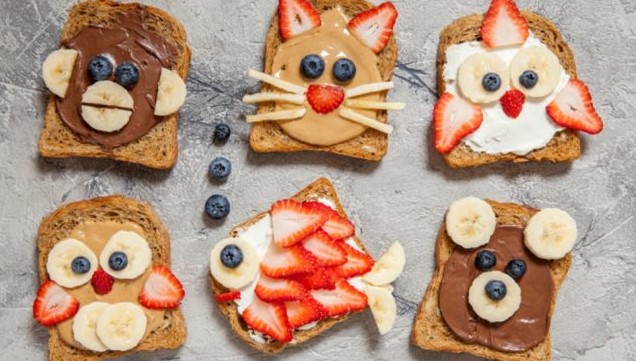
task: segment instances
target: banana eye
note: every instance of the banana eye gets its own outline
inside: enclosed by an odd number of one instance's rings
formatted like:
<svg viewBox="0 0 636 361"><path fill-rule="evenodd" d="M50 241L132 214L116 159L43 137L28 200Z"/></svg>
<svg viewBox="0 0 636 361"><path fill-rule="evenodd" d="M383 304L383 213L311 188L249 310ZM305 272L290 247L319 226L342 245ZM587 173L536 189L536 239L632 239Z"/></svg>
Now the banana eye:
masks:
<svg viewBox="0 0 636 361"><path fill-rule="evenodd" d="M465 60L458 70L458 85L462 95L473 103L482 104L490 103L499 100L509 87L509 80L508 67L504 60L494 53L480 53L471 56Z"/></svg>
<svg viewBox="0 0 636 361"><path fill-rule="evenodd" d="M561 66L559 60L552 52L540 45L521 49L514 58L510 66L511 82L513 87L519 90L528 97L533 98L539 98L547 96L554 91L559 81L561 73Z"/></svg>
<svg viewBox="0 0 636 361"><path fill-rule="evenodd" d="M99 262L105 272L117 279L134 279L142 275L150 265L152 260L152 252L145 238L134 232L128 231L119 231L113 235L105 245L99 258Z"/></svg>
<svg viewBox="0 0 636 361"><path fill-rule="evenodd" d="M98 265L97 258L88 246L76 239L69 238L59 242L52 248L48 255L46 268L50 279L60 286L68 288L74 288L89 282Z"/></svg>

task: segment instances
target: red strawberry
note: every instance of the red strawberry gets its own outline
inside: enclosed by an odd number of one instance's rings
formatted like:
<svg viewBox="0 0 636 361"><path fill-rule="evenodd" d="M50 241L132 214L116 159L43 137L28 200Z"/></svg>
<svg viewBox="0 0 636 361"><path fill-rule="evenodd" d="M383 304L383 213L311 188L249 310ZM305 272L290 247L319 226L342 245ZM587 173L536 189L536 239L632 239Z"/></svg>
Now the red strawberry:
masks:
<svg viewBox="0 0 636 361"><path fill-rule="evenodd" d="M500 100L504 113L510 117L516 119L520 114L522 112L525 101L525 95L518 90L514 89L508 91L502 96Z"/></svg>
<svg viewBox="0 0 636 361"><path fill-rule="evenodd" d="M53 326L74 316L78 311L80 306L79 301L69 294L61 287L50 280L40 286L36 299L33 305L33 316L39 323L45 326Z"/></svg>
<svg viewBox="0 0 636 361"><path fill-rule="evenodd" d="M317 267L311 274L304 276L295 278L296 280L302 284L305 288L311 290L326 289L330 289L330 290L335 288L335 282L342 278L333 268L329 268Z"/></svg>
<svg viewBox="0 0 636 361"><path fill-rule="evenodd" d="M271 212L274 241L279 247L289 247L301 241L321 227L327 220L328 215L318 207L308 206L290 199L277 201L272 207Z"/></svg>
<svg viewBox="0 0 636 361"><path fill-rule="evenodd" d="M302 299L308 294L302 284L296 281L287 279L272 279L262 275L258 281L255 288L255 294L262 300L268 302L277 302L294 301Z"/></svg>
<svg viewBox="0 0 636 361"><path fill-rule="evenodd" d="M446 154L453 150L458 143L465 137L480 127L483 121L483 114L480 108L450 93L445 93L439 99L434 108L435 147L441 154Z"/></svg>
<svg viewBox="0 0 636 361"><path fill-rule="evenodd" d="M272 243L268 251L260 265L261 271L266 275L272 278L284 278L301 275L305 275L313 271L317 262L315 258L305 249L299 245L286 248L281 248Z"/></svg>
<svg viewBox="0 0 636 361"><path fill-rule="evenodd" d="M302 246L315 256L318 262L321 266L328 267L338 266L347 262L346 253L342 247L322 230L317 231L302 241Z"/></svg>
<svg viewBox="0 0 636 361"><path fill-rule="evenodd" d="M316 300L311 297L307 297L300 301L286 302L285 305L290 326L293 328L297 328L305 325L309 323L321 320L327 316L326 311Z"/></svg>
<svg viewBox="0 0 636 361"><path fill-rule="evenodd" d="M280 34L284 41L289 39L306 31L321 25L320 15L309 1L305 0L279 0L278 16Z"/></svg>
<svg viewBox="0 0 636 361"><path fill-rule="evenodd" d="M174 308L178 306L184 297L185 293L181 283L167 267L159 265L152 267L152 271L145 284L139 296L139 303L147 308L154 309L161 309Z"/></svg>
<svg viewBox="0 0 636 361"><path fill-rule="evenodd" d="M513 0L493 0L489 9L485 15L481 30L481 36L484 43L487 47L500 47L518 44L523 44L529 36L529 31L527 22L516 5Z"/></svg>
<svg viewBox="0 0 636 361"><path fill-rule="evenodd" d="M326 205L322 203L318 202L307 202L307 204L311 204L317 207L321 207L324 211L328 213L328 219L322 227L322 230L330 237L335 240L345 239L351 236L355 233L355 226L347 219L341 216L338 212Z"/></svg>
<svg viewBox="0 0 636 361"><path fill-rule="evenodd" d="M114 281L113 277L100 268L93 273L91 280L91 284L95 292L100 295L104 295L109 293L112 289L112 284L113 286Z"/></svg>
<svg viewBox="0 0 636 361"><path fill-rule="evenodd" d="M346 280L342 280L336 283L336 287L333 291L325 290L316 290L310 292L312 296L326 311L328 316L333 317L344 315L350 312L360 311L366 307L368 303L366 295L352 286L346 281Z"/></svg>
<svg viewBox="0 0 636 361"><path fill-rule="evenodd" d="M242 316L247 325L251 328L267 335L280 342L286 343L292 340L292 333L287 316L286 310L283 303L267 303L256 298L244 312Z"/></svg>
<svg viewBox="0 0 636 361"><path fill-rule="evenodd" d="M231 290L225 293L219 294L215 296L215 300L219 303L224 303L233 301L237 300L241 298L241 294L240 291L236 290Z"/></svg>
<svg viewBox="0 0 636 361"><path fill-rule="evenodd" d="M587 86L581 80L570 80L566 86L546 108L549 115L555 123L561 126L582 131L591 134L596 134L602 131L604 126L602 120L595 110L592 101L591 95Z"/></svg>
<svg viewBox="0 0 636 361"><path fill-rule="evenodd" d="M353 33L374 52L378 53L382 51L390 39L398 14L397 10L391 2L386 2L376 7L358 14L349 22L348 27L352 33Z"/></svg>
<svg viewBox="0 0 636 361"><path fill-rule="evenodd" d="M308 86L307 95L307 100L314 111L320 114L327 114L338 108L342 103L346 95L342 87L330 85L322 85L312 84Z"/></svg>
<svg viewBox="0 0 636 361"><path fill-rule="evenodd" d="M368 254L364 253L341 241L341 245L347 254L347 263L334 269L338 275L344 278L350 278L356 276L362 275L370 271L373 267L374 261Z"/></svg>

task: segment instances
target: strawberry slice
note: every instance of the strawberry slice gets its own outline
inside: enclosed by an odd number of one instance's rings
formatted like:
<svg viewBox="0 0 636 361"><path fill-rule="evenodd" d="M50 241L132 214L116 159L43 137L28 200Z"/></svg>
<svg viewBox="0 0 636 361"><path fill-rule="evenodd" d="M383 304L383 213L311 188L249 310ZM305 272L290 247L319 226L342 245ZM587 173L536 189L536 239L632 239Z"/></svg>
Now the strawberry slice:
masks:
<svg viewBox="0 0 636 361"><path fill-rule="evenodd" d="M344 90L340 86L311 84L308 88L307 93L307 101L314 111L320 114L327 114L337 109L343 103L345 96Z"/></svg>
<svg viewBox="0 0 636 361"><path fill-rule="evenodd" d="M255 294L262 300L268 302L280 302L301 300L308 294L302 284L296 281L287 279L272 279L265 276L261 276L256 285L255 290Z"/></svg>
<svg viewBox="0 0 636 361"><path fill-rule="evenodd" d="M279 26L279 31L282 38L285 41L295 36L321 25L321 20L320 15L311 3L307 0L279 0L278 16Z"/></svg>
<svg viewBox="0 0 636 361"><path fill-rule="evenodd" d="M501 47L519 44L524 44L529 35L528 23L521 13L513 0L493 0L489 9L485 14L481 30L481 36L484 43L487 47Z"/></svg>
<svg viewBox="0 0 636 361"><path fill-rule="evenodd" d="M302 241L302 246L310 252L317 260L319 265L326 267L338 266L347 262L346 253L342 247L322 230L317 231Z"/></svg>
<svg viewBox="0 0 636 361"><path fill-rule="evenodd" d="M281 248L272 243L260 265L261 271L267 276L274 278L285 278L295 276L305 275L313 271L317 262L316 258L300 245L285 248Z"/></svg>
<svg viewBox="0 0 636 361"><path fill-rule="evenodd" d="M242 316L247 325L251 328L267 335L280 342L286 343L292 340L292 333L287 316L286 310L283 303L267 303L257 298L255 298L248 308L244 310Z"/></svg>
<svg viewBox="0 0 636 361"><path fill-rule="evenodd" d="M377 54L383 50L388 42L391 36L398 14L397 10L391 2L386 2L376 7L358 14L349 22L348 26L349 30L353 33L366 45Z"/></svg>
<svg viewBox="0 0 636 361"><path fill-rule="evenodd" d="M368 306L367 296L352 286L346 281L346 280L338 281L334 290L319 290L311 291L310 293L315 300L326 310L328 316L333 317L344 315L348 313L362 310Z"/></svg>
<svg viewBox="0 0 636 361"><path fill-rule="evenodd" d="M566 86L546 108L549 115L555 123L561 126L582 131L591 134L597 134L602 131L604 126L601 118L597 113L594 108L591 95L587 86L581 80L570 80Z"/></svg>
<svg viewBox="0 0 636 361"><path fill-rule="evenodd" d="M279 247L289 247L301 241L321 227L327 220L328 215L320 208L300 203L290 199L277 201L272 207L271 212L274 241Z"/></svg>
<svg viewBox="0 0 636 361"><path fill-rule="evenodd" d="M307 204L312 204L313 206L320 207L328 214L328 220L323 224L322 229L330 237L335 240L339 240L347 238L351 236L355 233L355 226L347 219L341 216L337 211L322 203L318 202L307 202Z"/></svg>
<svg viewBox="0 0 636 361"><path fill-rule="evenodd" d="M233 301L237 300L241 298L241 294L239 290L230 290L230 291L216 295L215 300L219 303L224 303Z"/></svg>
<svg viewBox="0 0 636 361"><path fill-rule="evenodd" d="M335 288L335 283L342 278L335 270L334 268L328 268L318 267L310 274L305 276L297 277L296 280L302 284L306 289L312 290L327 289L331 290Z"/></svg>
<svg viewBox="0 0 636 361"><path fill-rule="evenodd" d="M465 137L480 127L483 121L483 114L480 108L450 93L445 93L440 98L434 107L434 111L435 147L441 154L446 154L453 150L458 143Z"/></svg>
<svg viewBox="0 0 636 361"><path fill-rule="evenodd" d="M324 319L327 315L326 311L316 300L311 297L307 297L300 301L286 302L285 305L290 326L293 328L297 328L306 325L306 324Z"/></svg>
<svg viewBox="0 0 636 361"><path fill-rule="evenodd" d="M157 265L152 267L152 271L145 284L139 296L139 303L149 309L165 309L177 307L185 296L185 292L181 283L167 266Z"/></svg>
<svg viewBox="0 0 636 361"><path fill-rule="evenodd" d="M347 263L334 269L339 276L343 278L350 278L368 273L373 268L374 260L368 255L341 241L341 245L347 254Z"/></svg>
<svg viewBox="0 0 636 361"><path fill-rule="evenodd" d="M53 326L74 316L78 311L80 306L79 301L69 294L61 287L54 282L50 280L40 286L36 299L33 305L33 316L39 323L45 326Z"/></svg>

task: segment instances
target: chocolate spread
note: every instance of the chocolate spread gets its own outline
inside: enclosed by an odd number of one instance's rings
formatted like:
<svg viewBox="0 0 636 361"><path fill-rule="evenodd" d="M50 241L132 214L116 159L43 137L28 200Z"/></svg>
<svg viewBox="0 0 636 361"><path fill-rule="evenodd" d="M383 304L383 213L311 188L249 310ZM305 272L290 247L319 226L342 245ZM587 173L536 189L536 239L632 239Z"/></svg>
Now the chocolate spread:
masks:
<svg viewBox="0 0 636 361"><path fill-rule="evenodd" d="M554 286L548 262L537 258L524 246L523 229L515 226L501 226L496 229L487 245L475 250L465 250L459 247L455 249L446 263L439 293L439 306L446 323L459 339L467 343L476 343L506 352L521 352L526 351L540 343L547 335L550 325L549 312L553 298ZM526 273L517 281L522 291L521 295L522 299L520 307L512 317L501 323L493 324L479 318L474 312L468 301L468 291L474 279L482 272L475 265L475 259L478 252L485 249L494 252L497 260L492 270L504 272L507 264L514 259L523 259L527 265Z"/></svg>
<svg viewBox="0 0 636 361"><path fill-rule="evenodd" d="M163 67L171 69L176 65L178 57L177 49L165 39L148 29L143 19L147 16L144 6L140 5L133 10L116 14L115 23L112 28L100 26L89 26L80 31L76 36L62 43L64 47L73 49L79 52L65 98L57 98L57 108L64 123L76 133L83 142L100 144L108 149L127 144L140 138L153 128L162 118L154 115L154 110L161 71ZM140 70L139 81L129 92L134 101L133 111L129 121L125 127L115 133L107 133L96 131L83 121L81 114L82 95L93 82L88 71L88 64L96 55L104 55L114 62L113 69L123 62L133 62ZM114 80L114 70L110 80Z"/></svg>

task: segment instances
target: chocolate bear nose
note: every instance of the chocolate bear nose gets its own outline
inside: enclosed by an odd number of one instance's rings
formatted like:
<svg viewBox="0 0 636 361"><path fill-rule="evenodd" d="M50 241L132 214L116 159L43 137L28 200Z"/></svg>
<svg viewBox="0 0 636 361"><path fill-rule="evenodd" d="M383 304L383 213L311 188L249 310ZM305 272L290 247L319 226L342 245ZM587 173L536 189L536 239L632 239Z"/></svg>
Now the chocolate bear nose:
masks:
<svg viewBox="0 0 636 361"><path fill-rule="evenodd" d="M502 282L497 280L492 280L487 283L485 287L485 291L488 297L495 301L499 301L505 298L507 293L507 289L506 285Z"/></svg>

